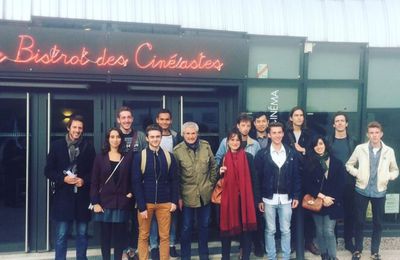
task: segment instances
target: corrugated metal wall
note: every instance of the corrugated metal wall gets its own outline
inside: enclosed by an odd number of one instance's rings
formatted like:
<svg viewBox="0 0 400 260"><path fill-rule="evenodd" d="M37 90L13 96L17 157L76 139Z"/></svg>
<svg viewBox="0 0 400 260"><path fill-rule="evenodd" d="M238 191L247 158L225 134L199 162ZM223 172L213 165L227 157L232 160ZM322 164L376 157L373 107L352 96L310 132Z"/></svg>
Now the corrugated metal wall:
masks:
<svg viewBox="0 0 400 260"><path fill-rule="evenodd" d="M369 42L371 46L384 47L400 47L400 0L0 0L0 19L9 20L30 21L32 16L45 17L53 17L146 23L179 25L186 28L197 28L247 32L251 34L274 35L305 36L311 41Z"/></svg>

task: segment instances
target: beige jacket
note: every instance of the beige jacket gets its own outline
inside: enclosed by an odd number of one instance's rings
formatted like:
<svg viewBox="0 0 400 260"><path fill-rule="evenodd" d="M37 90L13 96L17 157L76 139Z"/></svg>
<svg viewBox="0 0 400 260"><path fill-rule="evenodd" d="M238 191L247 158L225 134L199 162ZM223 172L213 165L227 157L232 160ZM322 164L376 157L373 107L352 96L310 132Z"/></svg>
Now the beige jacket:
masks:
<svg viewBox="0 0 400 260"><path fill-rule="evenodd" d="M356 178L356 186L361 189L365 189L367 187L370 175L369 145L369 142L362 144L358 145L349 159L346 164L346 168L348 172ZM396 161L394 150L390 147L386 146L382 141L382 147L381 154L378 165L377 175L377 186L378 192L382 192L386 190L388 182L397 178L399 174L399 170ZM356 168L357 163L358 167Z"/></svg>

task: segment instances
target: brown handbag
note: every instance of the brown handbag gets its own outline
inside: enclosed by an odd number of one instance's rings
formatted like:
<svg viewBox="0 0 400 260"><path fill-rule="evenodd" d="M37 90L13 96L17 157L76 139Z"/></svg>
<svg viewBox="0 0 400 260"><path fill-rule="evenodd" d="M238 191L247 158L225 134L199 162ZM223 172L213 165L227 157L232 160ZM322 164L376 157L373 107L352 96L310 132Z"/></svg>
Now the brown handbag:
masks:
<svg viewBox="0 0 400 260"><path fill-rule="evenodd" d="M221 204L221 200L223 189L223 187L224 179L222 178L218 180L214 189L211 196L211 202L217 204Z"/></svg>
<svg viewBox="0 0 400 260"><path fill-rule="evenodd" d="M302 207L306 209L314 212L318 212L322 209L323 205L323 200L320 198L319 197L315 198L309 194L306 194L303 198L302 203ZM324 182L325 178L323 176L320 188L320 191L322 191L322 189Z"/></svg>
<svg viewBox="0 0 400 260"><path fill-rule="evenodd" d="M315 198L309 194L306 194L303 198L302 203L302 207L308 210L315 212L319 212L322 208L323 204L323 200L320 198L319 197Z"/></svg>

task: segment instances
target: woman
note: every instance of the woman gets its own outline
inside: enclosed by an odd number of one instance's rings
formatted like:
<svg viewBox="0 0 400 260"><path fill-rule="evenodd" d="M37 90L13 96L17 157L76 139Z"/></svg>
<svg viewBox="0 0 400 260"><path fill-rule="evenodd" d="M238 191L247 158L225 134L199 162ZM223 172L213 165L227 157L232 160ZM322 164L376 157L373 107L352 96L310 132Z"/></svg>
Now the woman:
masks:
<svg viewBox="0 0 400 260"><path fill-rule="evenodd" d="M254 169L253 158L251 154L245 152L241 146L242 142L242 138L240 132L236 129L230 131L227 137L227 142L228 150L223 159L219 172L224 181L220 207L220 227L222 247L222 260L230 259L231 240L235 235L240 235L240 240L242 251L242 259L249 259L251 248L251 231L257 230L256 211L256 206L260 200L259 197L259 189L257 183L257 177Z"/></svg>
<svg viewBox="0 0 400 260"><path fill-rule="evenodd" d="M131 153L123 154L122 152L124 145L121 140L122 134L121 130L117 128L112 128L107 132L105 143L101 153L96 156L92 171L91 188L91 202L93 206L94 216L94 220L101 223L101 246L102 258L106 260L110 259L110 253L112 237L114 235L114 260L121 260L123 250L126 246L127 236L127 224L130 214L130 208L132 205L132 193L130 189L130 178Z"/></svg>
<svg viewBox="0 0 400 260"><path fill-rule="evenodd" d="M316 234L318 246L321 251L321 256L323 260L336 260L336 240L334 231L336 223L336 220L343 217L343 211L342 196L344 185L344 180L346 172L342 162L329 154L327 143L322 136L315 136L311 141L311 148L305 164L305 193L309 194L314 197L320 197L323 201L323 206L320 212L311 212L316 226Z"/></svg>

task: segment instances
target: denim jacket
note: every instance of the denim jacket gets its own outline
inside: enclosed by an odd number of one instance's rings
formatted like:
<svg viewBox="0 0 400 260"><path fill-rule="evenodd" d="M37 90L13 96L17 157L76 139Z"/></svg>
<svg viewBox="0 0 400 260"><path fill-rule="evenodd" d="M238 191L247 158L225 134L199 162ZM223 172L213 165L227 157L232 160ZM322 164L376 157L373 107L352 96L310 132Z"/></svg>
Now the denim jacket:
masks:
<svg viewBox="0 0 400 260"><path fill-rule="evenodd" d="M260 147L259 143L255 140L251 138L248 136L247 140L247 144L245 148L245 150L246 152L251 154L254 157L261 148ZM227 151L227 138L224 138L221 142L219 147L217 151L215 156L216 164L219 165L220 165L221 159L223 158Z"/></svg>

